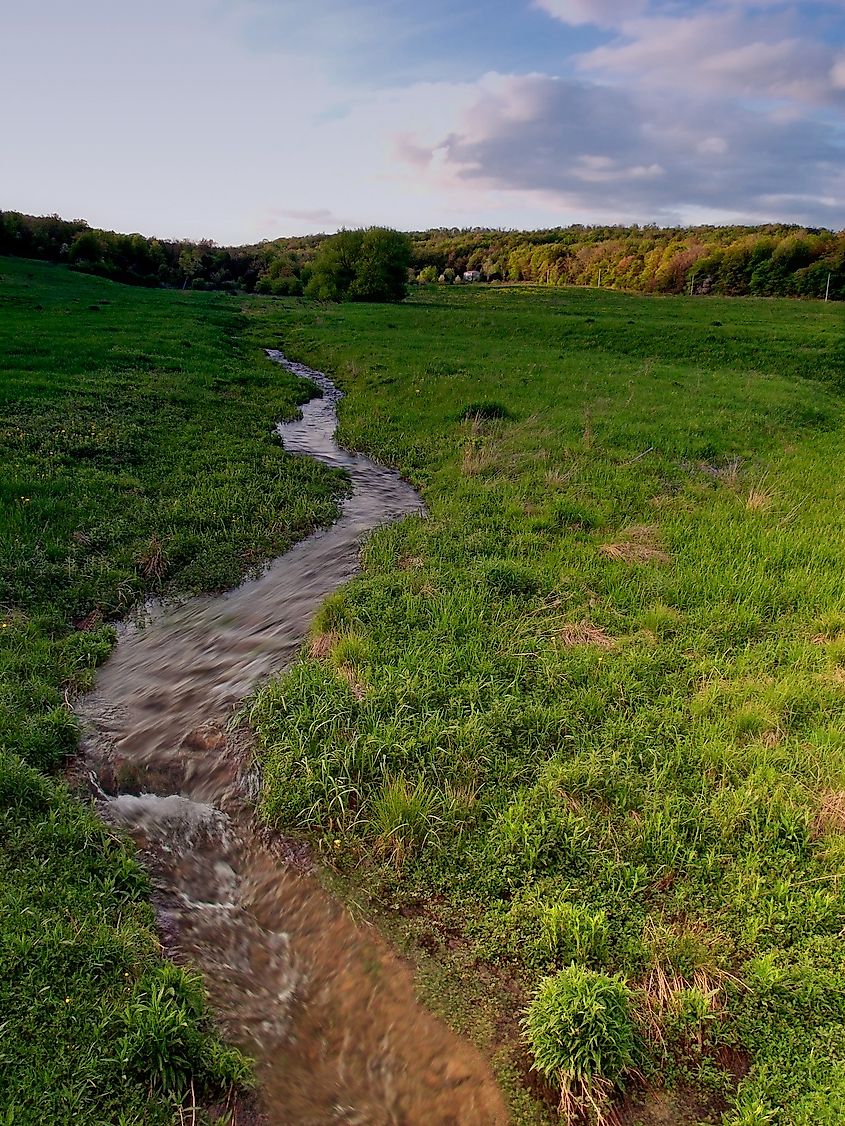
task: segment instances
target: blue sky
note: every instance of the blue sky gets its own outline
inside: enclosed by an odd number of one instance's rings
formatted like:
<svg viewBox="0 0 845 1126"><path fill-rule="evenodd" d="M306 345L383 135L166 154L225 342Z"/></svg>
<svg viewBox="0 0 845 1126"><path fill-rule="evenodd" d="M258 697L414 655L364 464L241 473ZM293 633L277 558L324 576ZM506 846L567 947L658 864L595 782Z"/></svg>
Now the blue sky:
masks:
<svg viewBox="0 0 845 1126"><path fill-rule="evenodd" d="M375 222L416 229L433 225L531 227L581 222L712 222L786 220L841 229L845 224L845 0L795 4L771 0L453 0L307 0L151 0L132 6L115 0L29 0L6 11L0 49L0 92L5 110L0 207L86 218L93 224L163 236L209 237L226 244Z"/></svg>

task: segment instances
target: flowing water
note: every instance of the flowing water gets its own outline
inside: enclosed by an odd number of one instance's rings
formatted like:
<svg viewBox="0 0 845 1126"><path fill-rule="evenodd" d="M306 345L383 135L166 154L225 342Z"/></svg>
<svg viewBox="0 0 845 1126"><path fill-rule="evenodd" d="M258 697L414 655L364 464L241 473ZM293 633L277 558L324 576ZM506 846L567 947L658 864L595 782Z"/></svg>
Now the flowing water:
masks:
<svg viewBox="0 0 845 1126"><path fill-rule="evenodd" d="M335 441L337 390L326 377L268 350L270 358L319 385L322 395L303 406L301 419L277 427L287 449L348 470L354 488L339 520L282 555L259 577L226 594L153 610L146 624L127 629L79 711L84 726L83 751L102 816L131 834L153 879L158 917L166 948L174 957L202 971L216 1016L228 1038L256 1058L262 1113L273 1126L325 1126L329 1123L487 1126L508 1121L502 1100L485 1059L422 1008L415 998L411 972L368 927L360 926L322 887L312 871L307 848L264 832L253 813L260 784L244 736L225 731L233 709L258 681L290 664L322 599L355 574L361 537L381 523L424 511L419 496L394 472L341 449Z"/></svg>

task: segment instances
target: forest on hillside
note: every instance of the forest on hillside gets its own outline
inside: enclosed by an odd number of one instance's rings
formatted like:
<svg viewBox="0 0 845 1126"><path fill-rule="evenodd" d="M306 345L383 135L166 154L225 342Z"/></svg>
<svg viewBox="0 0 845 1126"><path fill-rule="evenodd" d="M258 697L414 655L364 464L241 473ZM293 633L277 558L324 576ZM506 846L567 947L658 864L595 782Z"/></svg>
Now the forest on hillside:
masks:
<svg viewBox="0 0 845 1126"><path fill-rule="evenodd" d="M461 284L467 272L482 282L596 286L644 293L701 295L818 297L845 300L845 232L783 224L754 226L708 226L663 228L655 226L573 226L532 231L444 228L413 232L409 283ZM325 234L279 239L242 247L218 247L211 241L167 240L91 228L85 220L66 220L54 215L38 217L0 210L0 253L64 263L78 270L133 284L293 296L304 293L312 276L314 260Z"/></svg>

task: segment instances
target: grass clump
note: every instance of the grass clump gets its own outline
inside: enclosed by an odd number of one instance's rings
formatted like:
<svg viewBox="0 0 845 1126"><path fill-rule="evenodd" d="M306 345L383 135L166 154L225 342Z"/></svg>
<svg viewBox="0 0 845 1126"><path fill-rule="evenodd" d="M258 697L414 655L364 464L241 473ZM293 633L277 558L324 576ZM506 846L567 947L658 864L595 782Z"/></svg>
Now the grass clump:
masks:
<svg viewBox="0 0 845 1126"><path fill-rule="evenodd" d="M480 422L494 420L509 420L514 417L511 411L501 403L492 401L470 403L462 409L458 417L460 421Z"/></svg>
<svg viewBox="0 0 845 1126"><path fill-rule="evenodd" d="M553 962L562 963L600 964L607 954L608 930L608 920L604 911L591 912L576 904L561 902L544 907L540 916L540 948Z"/></svg>
<svg viewBox="0 0 845 1126"><path fill-rule="evenodd" d="M634 1062L635 1034L630 1012L630 996L625 984L621 979L573 965L540 982L529 1005L524 1022L524 1031L537 1069L560 1088L560 1115L569 1124L586 1116L597 1125L608 1121L609 1097L613 1085Z"/></svg>
<svg viewBox="0 0 845 1126"><path fill-rule="evenodd" d="M435 838L439 821L439 797L420 780L412 787L403 777L387 780L372 802L372 830L375 836L375 847L381 853L387 856L398 866L414 849L421 848Z"/></svg>

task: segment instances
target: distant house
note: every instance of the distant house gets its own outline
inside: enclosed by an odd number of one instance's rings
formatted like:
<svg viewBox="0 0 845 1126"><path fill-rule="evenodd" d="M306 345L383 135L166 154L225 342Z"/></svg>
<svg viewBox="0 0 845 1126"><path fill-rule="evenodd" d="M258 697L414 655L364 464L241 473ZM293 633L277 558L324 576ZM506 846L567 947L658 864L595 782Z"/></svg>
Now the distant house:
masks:
<svg viewBox="0 0 845 1126"><path fill-rule="evenodd" d="M464 272L462 276L464 282L477 282L482 280L482 273L478 270L469 270Z"/></svg>

